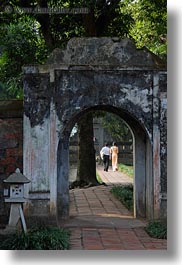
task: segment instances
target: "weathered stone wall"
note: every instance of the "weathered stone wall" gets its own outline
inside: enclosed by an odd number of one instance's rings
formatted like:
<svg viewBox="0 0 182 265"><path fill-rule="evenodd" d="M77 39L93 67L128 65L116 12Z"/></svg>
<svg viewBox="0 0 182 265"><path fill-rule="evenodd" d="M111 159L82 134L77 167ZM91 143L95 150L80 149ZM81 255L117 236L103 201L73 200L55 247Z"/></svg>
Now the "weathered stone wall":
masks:
<svg viewBox="0 0 182 265"><path fill-rule="evenodd" d="M167 83L166 76L161 74L160 79L160 149L161 169L161 218L163 218L167 216L167 210L166 212L167 206Z"/></svg>
<svg viewBox="0 0 182 265"><path fill-rule="evenodd" d="M8 213L8 209L9 209L8 205L4 203L4 189L9 187L3 183L4 178L5 179L19 167L22 173L23 167L23 101L0 101L0 223L7 221Z"/></svg>
<svg viewBox="0 0 182 265"><path fill-rule="evenodd" d="M135 164L135 199L137 215L158 218L162 210L162 203L165 192L166 178L166 159L166 121L165 117L166 85L166 72L165 65L154 55L145 49L137 50L133 42L127 39L122 40L107 38L88 38L84 39L72 39L68 44L66 50L62 51L56 48L45 66L28 66L24 68L25 75L24 82L25 95L24 108L24 124L25 128L24 141L24 173L32 181L27 190L27 196L30 200L30 204L26 206L29 213L33 214L33 205L43 200L47 214L63 217L67 215L69 206L68 178L69 156L69 135L76 121L88 111L99 110L109 111L120 116L129 126L134 136ZM165 161L162 165L161 154Z"/></svg>

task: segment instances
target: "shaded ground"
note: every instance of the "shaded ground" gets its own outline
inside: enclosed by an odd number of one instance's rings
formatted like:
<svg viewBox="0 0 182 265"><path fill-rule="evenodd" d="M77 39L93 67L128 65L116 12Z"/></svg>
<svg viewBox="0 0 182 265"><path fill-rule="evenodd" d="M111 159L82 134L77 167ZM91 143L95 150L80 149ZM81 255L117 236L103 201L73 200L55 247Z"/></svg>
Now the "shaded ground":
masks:
<svg viewBox="0 0 182 265"><path fill-rule="evenodd" d="M110 189L115 185L122 184L131 184L134 180L119 172L112 172L111 169L106 173L101 166L97 170L102 180L106 185L102 185L88 188L76 189L70 190L70 216L69 220L62 221L60 225L70 230L71 232L70 250L152 250L167 250L167 240L163 239L158 239L152 238L145 232L144 228L146 224L146 220L141 220L133 218L133 213L129 211L110 193ZM0 240L3 240L3 236L0 235Z"/></svg>
<svg viewBox="0 0 182 265"><path fill-rule="evenodd" d="M113 185L123 184L131 184L133 180L120 172L112 172L111 168L109 172L105 172L101 166L97 170L101 178L107 185L103 185L89 188L75 189L70 191L70 219L60 224L62 226L69 228L71 232L71 249L74 250L128 250L167 249L167 241L162 239L156 239L152 238L145 232L144 228L146 224L146 220L141 220L133 218L133 213L129 212L110 192L110 190Z"/></svg>

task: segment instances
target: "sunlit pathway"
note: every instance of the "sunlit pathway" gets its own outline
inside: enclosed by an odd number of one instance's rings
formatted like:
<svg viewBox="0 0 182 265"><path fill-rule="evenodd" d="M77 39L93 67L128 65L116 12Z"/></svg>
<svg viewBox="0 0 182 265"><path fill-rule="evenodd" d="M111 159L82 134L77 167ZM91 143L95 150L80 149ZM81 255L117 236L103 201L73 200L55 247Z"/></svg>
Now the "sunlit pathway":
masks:
<svg viewBox="0 0 182 265"><path fill-rule="evenodd" d="M104 172L101 166L97 170L101 178L107 185L96 186L94 187L70 190L70 219L63 222L61 225L67 228L71 231L71 236L70 249L73 250L147 250L151 249L156 250L165 250L167 247L167 241L165 240L151 238L145 231L144 228L146 224L146 220L141 220L133 218L133 213L129 211L111 194L110 190L113 185L119 184L132 183L132 179L118 172L112 172L110 169L109 172Z"/></svg>
<svg viewBox="0 0 182 265"><path fill-rule="evenodd" d="M111 193L110 191L111 187L107 187L107 186L102 185L100 186L92 187L84 189L75 189L70 191L70 216L81 216L85 215L106 216L127 216L132 217L132 213L127 210Z"/></svg>
<svg viewBox="0 0 182 265"><path fill-rule="evenodd" d="M133 179L119 171L113 172L111 167L110 166L108 171L109 172L107 172L103 170L103 166L97 166L97 171L103 182L107 185L116 185L120 184L124 185L127 184L131 184L133 183Z"/></svg>

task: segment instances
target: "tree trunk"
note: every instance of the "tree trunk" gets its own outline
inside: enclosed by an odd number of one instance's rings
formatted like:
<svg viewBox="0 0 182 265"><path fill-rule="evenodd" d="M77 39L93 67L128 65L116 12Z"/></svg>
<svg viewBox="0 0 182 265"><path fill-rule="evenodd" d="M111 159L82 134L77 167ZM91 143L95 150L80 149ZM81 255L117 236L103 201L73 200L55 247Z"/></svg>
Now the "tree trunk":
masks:
<svg viewBox="0 0 182 265"><path fill-rule="evenodd" d="M95 21L94 11L91 7L90 10L91 11L87 14L82 16L83 18L83 25L85 29L85 35L88 37L93 37L97 36L97 33Z"/></svg>
<svg viewBox="0 0 182 265"><path fill-rule="evenodd" d="M79 161L78 166L77 181L82 185L97 185L98 183L96 177L96 170L95 151L93 137L93 120L92 113L87 113L78 123L78 130L79 138L78 142L79 150Z"/></svg>
<svg viewBox="0 0 182 265"><path fill-rule="evenodd" d="M54 48L54 40L55 42L53 35L52 37L51 28L51 24L50 15L48 14L38 14L36 18L39 23L40 23L41 27L41 31L43 35L45 42L48 48L51 50ZM40 6L42 8L48 8L48 4L46 0L38 0L38 6Z"/></svg>

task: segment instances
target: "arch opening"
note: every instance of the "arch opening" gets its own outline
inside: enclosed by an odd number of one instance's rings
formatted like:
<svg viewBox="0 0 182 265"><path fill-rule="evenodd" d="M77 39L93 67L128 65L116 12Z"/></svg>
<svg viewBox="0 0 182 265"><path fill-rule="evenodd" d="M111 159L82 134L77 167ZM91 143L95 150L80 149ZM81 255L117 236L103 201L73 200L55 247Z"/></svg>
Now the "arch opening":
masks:
<svg viewBox="0 0 182 265"><path fill-rule="evenodd" d="M69 136L74 125L82 115L93 110L101 110L110 112L117 115L126 122L131 129L134 137L134 151L136 216L142 216L156 219L166 216L167 202L167 191L166 166L167 160L166 127L167 97L166 66L159 60L145 49L138 51L130 39L114 40L110 38L80 38L70 40L65 50L55 50L45 65L30 65L24 67L24 147L23 154L24 164L23 173L31 180L31 184L26 188L26 196L29 200L26 205L26 212L30 211L31 215L35 214L55 217L59 220L69 215L69 187L68 183L69 169Z"/></svg>
<svg viewBox="0 0 182 265"><path fill-rule="evenodd" d="M58 220L64 219L69 217L69 153L69 138L73 127L78 120L84 115L89 112L98 111L102 111L112 113L116 115L122 119L127 125L130 129L133 139L133 155L134 177L134 184L133 182L134 190L134 217L143 217L141 218L149 217L149 213L151 216L153 190L152 189L152 167L151 160L152 152L150 139L148 134L143 125L132 115L128 113L121 108L117 108L112 106L101 106L97 105L80 111L75 114L66 125L62 131L61 136L59 142L57 156L57 214Z"/></svg>

